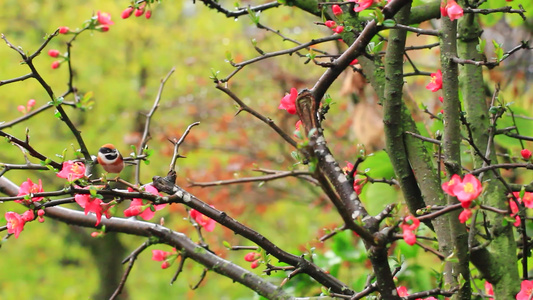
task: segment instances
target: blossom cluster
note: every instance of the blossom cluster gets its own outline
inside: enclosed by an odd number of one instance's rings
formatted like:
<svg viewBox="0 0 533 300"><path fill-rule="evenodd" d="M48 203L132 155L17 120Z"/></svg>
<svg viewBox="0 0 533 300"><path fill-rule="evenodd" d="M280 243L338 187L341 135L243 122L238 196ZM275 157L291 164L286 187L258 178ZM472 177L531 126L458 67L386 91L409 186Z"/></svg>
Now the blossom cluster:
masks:
<svg viewBox="0 0 533 300"><path fill-rule="evenodd" d="M97 11L96 15L92 17L85 29L89 28L90 29L94 29L102 32L106 32L110 30L110 25L114 25L114 23L111 19L111 15L106 12ZM60 50L52 49L48 51L48 56L55 58L60 57L63 59L52 62L51 67L52 69L56 69L60 67L61 63L62 63L68 60L67 55L61 55L59 51ZM82 31L80 29L76 32L72 32L68 26L62 26L57 29L60 34L66 34L73 33L77 34Z"/></svg>
<svg viewBox="0 0 533 300"><path fill-rule="evenodd" d="M95 226L100 226L102 215L109 219L111 215L110 209L116 205L116 201L105 202L100 198L102 197L92 192L74 194L74 201L84 210L86 216L90 213L95 214L96 220ZM143 220L151 220L154 216L155 212L165 208L168 204L158 204L154 205L151 201L144 200L140 198L133 198L128 208L124 210L124 217L140 216ZM45 198L38 194L44 192L40 178L36 184L29 178L20 185L18 196L22 196L25 198L14 201L29 206L35 202L43 201ZM59 177L67 180L69 184L74 184L79 180L85 178L86 168L82 162L78 161L65 161L62 165L61 170L55 174ZM28 210L23 215L13 212L6 212L5 217L7 221L7 225L8 233L14 234L17 239L22 231L26 222L35 219L33 210ZM196 223L207 231L213 231L216 223L214 220L206 216L194 209L190 210L190 216ZM151 184L146 184L138 190L155 195L162 196L156 188ZM37 213L39 222L43 222L45 210L39 209ZM129 187L127 191L134 192L133 188ZM98 232L92 236L100 236Z"/></svg>
<svg viewBox="0 0 533 300"><path fill-rule="evenodd" d="M160 261L162 262L161 267L163 269L169 268L179 255L174 247L171 252L167 251L159 250L152 250L152 260L156 261Z"/></svg>
<svg viewBox="0 0 533 300"><path fill-rule="evenodd" d="M250 267L253 269L257 268L259 266L261 257L261 254L256 252L249 252L251 253L247 253L244 257L244 260L251 263Z"/></svg>
<svg viewBox="0 0 533 300"><path fill-rule="evenodd" d="M152 10L147 7L147 3L143 2L136 8L132 6L127 7L121 14L121 18L123 19L127 19L128 18L134 13L135 17L139 17L143 15L144 14L146 19L150 19L152 15Z"/></svg>
<svg viewBox="0 0 533 300"><path fill-rule="evenodd" d="M443 191L448 194L455 197L461 202L461 206L464 208L463 212L459 215L459 219L461 223L465 223L472 216L472 212L470 208L472 201L480 195L482 191L482 187L480 181L476 177L471 174L466 174L462 180L458 174L454 174L449 181L443 183L442 186Z"/></svg>
<svg viewBox="0 0 533 300"><path fill-rule="evenodd" d="M400 225L400 226L403 231L403 238L406 243L412 246L416 243L416 237L415 233L420 224L420 220L419 220L415 217L410 215L410 216L405 217Z"/></svg>

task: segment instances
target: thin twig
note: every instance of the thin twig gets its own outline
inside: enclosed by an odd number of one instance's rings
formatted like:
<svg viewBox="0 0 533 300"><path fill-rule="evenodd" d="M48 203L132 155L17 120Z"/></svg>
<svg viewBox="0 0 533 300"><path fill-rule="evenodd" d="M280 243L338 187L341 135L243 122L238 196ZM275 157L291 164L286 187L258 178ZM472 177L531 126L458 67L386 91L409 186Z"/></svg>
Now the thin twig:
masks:
<svg viewBox="0 0 533 300"><path fill-rule="evenodd" d="M150 122L153 115L157 109L159 105L161 98L163 90L165 84L169 78L175 71L175 67L173 67L168 73L161 81L158 92L153 105L150 111L146 116L145 126L138 151L137 155L142 155L144 150L147 143L149 132ZM137 164L135 170L135 180L137 184L140 184L140 165L142 164Z"/></svg>
<svg viewBox="0 0 533 300"><path fill-rule="evenodd" d="M175 173L175 166L178 158L183 157L185 157L179 154L179 148L180 146L183 142L186 137L189 133L192 127L196 126L200 124L200 122L195 122L191 124L190 124L182 135L179 140L169 141L174 144L173 156L169 168L170 172L174 171Z"/></svg>
<svg viewBox="0 0 533 300"><path fill-rule="evenodd" d="M207 182L201 182L189 181L189 186L194 187L194 186L205 187L226 185L247 183L254 182L265 182L287 177L294 177L298 178L301 176L308 176L313 174L305 171L286 171L284 172L280 172L276 174L262 176L252 177L238 178L240 179L223 180Z"/></svg>
<svg viewBox="0 0 533 300"><path fill-rule="evenodd" d="M129 263L125 271L117 288L114 292L109 299L112 300L116 299L118 296L122 291L127 279L130 272L132 268L134 263L138 256L143 251L151 244L150 241L146 241L142 244L136 249L126 258L122 261L123 264L127 262L129 262Z"/></svg>

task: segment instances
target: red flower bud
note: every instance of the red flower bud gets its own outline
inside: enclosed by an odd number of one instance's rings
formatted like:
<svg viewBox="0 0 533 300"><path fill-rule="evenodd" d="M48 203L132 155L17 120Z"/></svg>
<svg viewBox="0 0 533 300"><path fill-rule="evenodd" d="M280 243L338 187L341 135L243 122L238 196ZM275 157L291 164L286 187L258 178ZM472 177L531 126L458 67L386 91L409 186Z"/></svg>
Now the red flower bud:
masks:
<svg viewBox="0 0 533 300"><path fill-rule="evenodd" d="M532 154L532 152L531 151L527 149L522 149L524 150L520 150L522 151L520 152L523 159L528 160L531 158Z"/></svg>
<svg viewBox="0 0 533 300"><path fill-rule="evenodd" d="M258 267L259 265L259 260L256 260L251 263L251 268L254 269Z"/></svg>
<svg viewBox="0 0 533 300"><path fill-rule="evenodd" d="M249 252L251 253L247 253L244 257L244 260L248 262L252 262L258 258L259 256L259 254L255 252Z"/></svg>
<svg viewBox="0 0 533 300"><path fill-rule="evenodd" d="M51 64L51 68L53 69L57 69L60 65L60 62L59 61L55 61Z"/></svg>
<svg viewBox="0 0 533 300"><path fill-rule="evenodd" d="M65 34L69 32L71 30L67 27L63 26L64 27L59 27L59 33L61 34Z"/></svg>
<svg viewBox="0 0 533 300"><path fill-rule="evenodd" d="M144 9L136 9L134 15L137 17L139 17L143 15L144 13Z"/></svg>
<svg viewBox="0 0 533 300"><path fill-rule="evenodd" d="M126 19L130 17L133 12L134 8L133 7L129 7L127 8L121 13L121 17L122 19Z"/></svg>
<svg viewBox="0 0 533 300"><path fill-rule="evenodd" d="M336 24L334 21L330 20L329 20L325 22L325 26L328 26L326 27L331 28L335 26Z"/></svg>
<svg viewBox="0 0 533 300"><path fill-rule="evenodd" d="M167 269L166 268L170 267L170 263L168 261L164 261L161 265L162 270L163 269Z"/></svg>
<svg viewBox="0 0 533 300"><path fill-rule="evenodd" d="M48 51L48 55L55 58L56 57L58 57L60 53L58 50L52 49Z"/></svg>
<svg viewBox="0 0 533 300"><path fill-rule="evenodd" d="M151 10L147 10L145 15L146 19L150 19L152 14L152 11Z"/></svg>
<svg viewBox="0 0 533 300"><path fill-rule="evenodd" d="M338 26L333 29L334 32L339 34L343 32L344 30L344 26Z"/></svg>
<svg viewBox="0 0 533 300"><path fill-rule="evenodd" d="M335 16L338 16L342 14L343 12L340 6L336 4L332 6L332 11Z"/></svg>

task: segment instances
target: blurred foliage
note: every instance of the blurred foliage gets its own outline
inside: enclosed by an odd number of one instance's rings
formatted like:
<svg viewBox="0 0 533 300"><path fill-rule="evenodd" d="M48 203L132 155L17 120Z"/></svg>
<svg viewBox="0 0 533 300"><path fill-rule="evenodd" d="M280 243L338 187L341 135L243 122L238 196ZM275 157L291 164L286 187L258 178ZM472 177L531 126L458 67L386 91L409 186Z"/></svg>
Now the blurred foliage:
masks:
<svg viewBox="0 0 533 300"><path fill-rule="evenodd" d="M246 15L235 21L192 1L164 2L153 6L152 19L132 17L123 21L119 16L129 3L125 1L90 0L30 1L5 0L0 3L0 30L10 42L31 53L41 45L44 36L60 26L79 27L97 11L110 12L115 23L107 33L82 34L75 42L70 58L75 71L75 85L80 95L93 93L94 106L86 112L67 108L94 155L101 144L113 142L126 157L139 140L144 124L144 115L152 106L161 80L174 65L177 69L165 86L161 103L152 122L150 146L155 152L149 166L142 165L142 183L149 182L153 176L166 174L173 147L166 139L179 138L189 123L200 121L201 125L193 129L181 150L187 158L179 160L178 183L186 188L189 179L195 181L212 181L258 175L252 169L256 167L276 169L307 169L290 158L291 149L267 127L245 113L234 116L237 110L233 102L216 89L209 78L213 71L220 71L220 77L226 77L233 69L225 60L229 56L237 62L256 57L251 40L255 39L258 47L267 52L290 48L294 45L275 35L256 28ZM292 253L310 255L318 264L358 290L362 289L370 269L362 242L350 232L342 232L322 244L317 239L342 224L336 213L317 188L296 178L262 184L247 184L233 187L187 188L195 195L262 233L280 247ZM30 223L20 237L1 245L0 299L80 299L96 294L99 288L97 269L106 268L88 249L86 237L91 230L71 228L48 219L42 224ZM228 84L246 103L274 120L288 132L292 132L297 118L277 109L281 97L292 87L311 87L323 72L322 68L302 65L306 58L293 55L264 61L245 68ZM179 295L188 299L258 299L251 291L211 272L197 290L191 290L199 278L202 268L187 260L184 272L172 286L168 284L176 266L163 270L152 260L150 251L146 251L137 259L126 285L126 295L131 299L156 299ZM331 148L339 162L355 160L359 154L352 121L356 116L356 105L369 102L375 107L373 95L364 82L347 74L332 86L330 93L335 102L324 124ZM77 147L71 133L50 109L26 122L5 130L18 137L23 137L27 128L34 148L60 162L58 155L67 149L67 158L72 158ZM313 23L319 21L301 12L285 6L260 14L260 22L302 42L330 34L329 30ZM391 256L403 255L406 262L397 280L416 291L433 287L436 278L428 266L436 268L439 262L432 256L400 241ZM20 116L17 106L35 98L38 107L50 100L38 82L30 79L1 87L0 121L8 121ZM418 107L423 105L436 115L441 108L436 96L423 90L428 78L408 77L406 89L421 130L431 137L443 126L438 120L430 120ZM54 59L45 54L50 49L57 49L64 54L69 36L60 35L53 40L34 63L56 94L65 92L68 72L65 63L55 70L49 68ZM514 100L513 107L528 135L531 127L532 90L526 90L526 80L504 80L501 97ZM245 240L218 225L214 232L204 234L212 251L245 267L250 267L243 259L245 252L230 252L223 245L224 240L233 245L250 245ZM361 197L371 213L377 213L387 204L401 200L398 189L384 184L366 184ZM171 229L188 233L194 240L198 237L187 219L185 207L174 205L156 214ZM378 151L368 156L358 171L373 177L391 179L394 173L385 152ZM28 71L16 52L2 45L0 50L0 80L25 75ZM42 179L45 190L61 189L64 182L48 172L10 172L6 175L18 184L27 178ZM285 285L307 295L320 294L320 286L303 276L296 276ZM24 163L24 157L17 147L0 142L0 162ZM437 50L411 52L424 69L435 70ZM120 240L130 252L145 240L137 237L119 236ZM0 207L0 224L4 224L3 213L8 210L23 211L20 206L8 202ZM502 138L502 146L515 157L520 145ZM316 47L334 52L344 48L339 42ZM133 168L127 168L120 176L133 181ZM271 280L279 284L287 274L278 271ZM500 20L492 15L481 19L488 24L496 24ZM486 71L491 78L502 78L501 70ZM532 180L531 175L514 174L521 182ZM368 154L381 148L377 145L366 145ZM221 1L228 9L234 5L232 1ZM363 92L354 92L359 83ZM499 125L508 126L508 118ZM432 42L429 38L415 43ZM366 115L380 113L369 110ZM253 271L261 274L261 266ZM98 238L91 242L98 247ZM340 93L346 87L350 93ZM149 249L168 249L153 246Z"/></svg>

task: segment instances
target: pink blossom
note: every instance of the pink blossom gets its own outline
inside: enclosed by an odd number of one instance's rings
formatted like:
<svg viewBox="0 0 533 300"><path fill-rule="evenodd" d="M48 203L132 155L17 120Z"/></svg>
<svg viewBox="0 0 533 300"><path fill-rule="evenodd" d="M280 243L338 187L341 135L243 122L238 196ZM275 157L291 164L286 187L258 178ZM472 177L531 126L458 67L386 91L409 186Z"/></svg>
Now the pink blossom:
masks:
<svg viewBox="0 0 533 300"><path fill-rule="evenodd" d="M435 73L431 73L431 79L430 83L426 86L426 89L430 90L433 92L435 92L441 89L442 87L442 74L441 70L439 70Z"/></svg>
<svg viewBox="0 0 533 300"><path fill-rule="evenodd" d="M469 208L472 201L480 195L482 191L482 187L480 181L474 176L470 174L466 174L462 181L458 174L454 174L451 179L451 180L442 184L442 188L444 192L452 196L455 196L460 201L463 208Z"/></svg>
<svg viewBox="0 0 533 300"><path fill-rule="evenodd" d="M514 214L515 222L512 224L516 227L520 226L521 222L521 220L519 216L518 215L519 209L517 205L513 199L509 199L509 204L511 212L511 216L513 216Z"/></svg>
<svg viewBox="0 0 533 300"><path fill-rule="evenodd" d="M401 226L404 230L409 230L413 231L417 229L419 227L420 223L420 221L415 217L411 215L405 217Z"/></svg>
<svg viewBox="0 0 533 300"><path fill-rule="evenodd" d="M298 91L294 88L291 88L290 92L291 93L286 95L281 99L280 104L277 109L285 109L290 114L296 114L296 100L298 95Z"/></svg>
<svg viewBox="0 0 533 300"><path fill-rule="evenodd" d="M145 200L138 198L133 198L129 208L124 211L124 215L127 217L135 216L139 216L145 220L151 220L155 214L155 212L165 208L167 204L163 204L153 205L156 211L152 211L150 208L152 205L150 201ZM158 190L151 184L148 184L143 187L145 191L152 194L161 196ZM129 192L133 192L133 189L129 188L128 189Z"/></svg>
<svg viewBox="0 0 533 300"><path fill-rule="evenodd" d="M480 181L474 176L470 174L466 174L463 179L461 183L456 184L453 188L453 192L459 201L461 201L463 207L466 208L471 205L469 203L480 195L482 191L482 187ZM465 204L468 203L468 206Z"/></svg>
<svg viewBox="0 0 533 300"><path fill-rule="evenodd" d="M85 165L81 162L65 161L67 162L63 162L62 168L60 172L56 174L58 177L67 179L70 183L85 176L85 172L86 170Z"/></svg>
<svg viewBox="0 0 533 300"><path fill-rule="evenodd" d="M485 293L490 296L494 296L493 287L491 283L487 281L484 283Z"/></svg>
<svg viewBox="0 0 533 300"><path fill-rule="evenodd" d="M216 223L214 220L206 216L194 209L190 209L190 217L193 219L201 226L207 231L210 232L214 230Z"/></svg>
<svg viewBox="0 0 533 300"><path fill-rule="evenodd" d="M76 194L74 198L76 202L80 205L80 207L84 208L85 216L90 212L94 213L96 216L96 222L95 226L99 225L101 221L102 214L105 214L108 220L111 216L108 211L109 208L105 209L102 200L98 198L93 198L87 194Z"/></svg>
<svg viewBox="0 0 533 300"><path fill-rule="evenodd" d="M97 20L100 25L113 25L114 23L115 22L111 21L111 16L109 13L105 12L98 11L97 14Z"/></svg>
<svg viewBox="0 0 533 300"><path fill-rule="evenodd" d="M35 216L33 210L32 211L31 209L24 212L21 217L24 222L28 222L34 220L35 218Z"/></svg>
<svg viewBox="0 0 533 300"><path fill-rule="evenodd" d="M355 13L356 12L360 12L370 7L375 2L372 0L349 0L355 2L359 5L358 6L354 8Z"/></svg>
<svg viewBox="0 0 533 300"><path fill-rule="evenodd" d="M523 202L524 206L525 206L528 208L533 208L533 193L529 192L525 192L523 198L520 198L520 192L513 192L513 195L517 198L519 202Z"/></svg>
<svg viewBox="0 0 533 300"><path fill-rule="evenodd" d="M409 296L407 289L405 286L398 286L397 289L398 296L403 297Z"/></svg>
<svg viewBox="0 0 533 300"><path fill-rule="evenodd" d="M521 282L521 288L520 292L516 295L516 300L529 300L531 295L533 292L533 280L531 281L525 280Z"/></svg>
<svg viewBox="0 0 533 300"><path fill-rule="evenodd" d="M17 213L9 211L5 213L5 218L7 221L7 229L8 233L16 235L15 236L15 238L19 238L18 237L24 228L25 222L21 215Z"/></svg>
<svg viewBox="0 0 533 300"><path fill-rule="evenodd" d="M347 161L346 162L346 166L341 170L343 170L345 174L347 174L351 172L353 170L354 166L353 164Z"/></svg>
<svg viewBox="0 0 533 300"><path fill-rule="evenodd" d="M42 184L41 179L39 179L38 184L33 183L28 177L27 181L23 182L19 188L19 192L17 196L23 196L43 192ZM36 202L40 201L44 198L42 197L32 197L30 202ZM15 202L20 203L24 203L29 204L29 201L23 200L15 200Z"/></svg>
<svg viewBox="0 0 533 300"><path fill-rule="evenodd" d="M463 10L461 6L457 4L457 2L453 0L448 0L446 7L445 6L447 16L449 17L451 21L458 19L463 16Z"/></svg>

